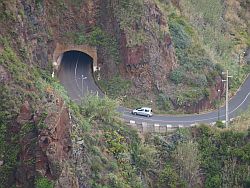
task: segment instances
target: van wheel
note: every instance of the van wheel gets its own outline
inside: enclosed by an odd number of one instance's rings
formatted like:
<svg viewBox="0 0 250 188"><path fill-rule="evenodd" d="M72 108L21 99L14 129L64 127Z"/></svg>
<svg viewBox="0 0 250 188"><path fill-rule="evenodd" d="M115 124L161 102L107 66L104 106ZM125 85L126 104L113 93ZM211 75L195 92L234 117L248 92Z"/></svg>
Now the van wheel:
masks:
<svg viewBox="0 0 250 188"><path fill-rule="evenodd" d="M148 117L150 117L149 113L147 116Z"/></svg>
<svg viewBox="0 0 250 188"><path fill-rule="evenodd" d="M137 115L137 113L135 112L132 114Z"/></svg>

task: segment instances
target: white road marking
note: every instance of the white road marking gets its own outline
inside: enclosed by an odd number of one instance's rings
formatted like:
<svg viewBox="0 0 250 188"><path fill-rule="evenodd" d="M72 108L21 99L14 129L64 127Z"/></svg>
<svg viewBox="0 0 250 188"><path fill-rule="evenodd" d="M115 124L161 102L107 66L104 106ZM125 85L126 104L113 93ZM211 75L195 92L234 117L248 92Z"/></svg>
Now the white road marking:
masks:
<svg viewBox="0 0 250 188"><path fill-rule="evenodd" d="M78 78L76 77L78 64L79 56L78 54L78 56L75 68L75 80L77 88L81 94L81 91L79 87L78 82L77 83Z"/></svg>
<svg viewBox="0 0 250 188"><path fill-rule="evenodd" d="M247 99L250 94L250 91L246 96L244 100L234 109L230 112L228 113L230 114L237 110Z"/></svg>
<svg viewBox="0 0 250 188"><path fill-rule="evenodd" d="M201 119L193 120L162 120L146 119L147 122L154 122L171 123L193 123L190 125L197 124L199 122L207 121L209 120L213 120L218 118L218 116L213 116L215 117ZM235 111L246 101L250 94L250 91L245 97L243 101L235 108L228 113L231 114ZM78 56L75 68L75 80L78 90L81 91L78 84L77 80L81 78L76 78L78 64L79 56ZM131 115L123 114L123 117L133 117L133 119L135 119L143 121L144 120L145 122L145 118L139 117L138 116L136 117ZM75 99L72 101L78 101L81 99ZM164 117L166 116L160 115L157 116L160 117ZM225 115L220 115L220 117L225 117ZM190 117L189 115L185 115L188 117L188 116ZM202 115L206 115L204 114L199 114ZM182 117L184 116L180 116L178 117ZM195 115L198 116L200 115ZM172 116L167 116L170 117Z"/></svg>
<svg viewBox="0 0 250 188"><path fill-rule="evenodd" d="M185 123L203 122L204 121L216 119L219 117L217 116L214 117L201 119L193 120L168 120L170 121L166 120L161 120L147 119L147 121L154 122L170 123L176 123L180 122ZM249 92L244 99L236 108L229 112L229 114L233 113L235 111L246 101L250 94L250 92ZM128 117L133 117L135 119L141 120L145 120L145 118L139 117L138 117L131 115L123 114L123 116ZM224 117L226 115L220 115L220 117ZM165 117L163 116L158 116L161 117Z"/></svg>

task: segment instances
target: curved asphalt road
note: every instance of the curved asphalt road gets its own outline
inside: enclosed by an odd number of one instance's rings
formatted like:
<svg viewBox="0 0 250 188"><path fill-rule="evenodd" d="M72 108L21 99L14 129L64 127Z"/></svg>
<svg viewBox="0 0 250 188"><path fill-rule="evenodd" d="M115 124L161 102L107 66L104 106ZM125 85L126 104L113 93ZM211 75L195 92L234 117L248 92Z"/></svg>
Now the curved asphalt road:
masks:
<svg viewBox="0 0 250 188"><path fill-rule="evenodd" d="M80 52L75 51L65 52L64 54L58 74L59 79L64 86L72 100L73 100L79 103L82 97L88 93L98 93L99 95L103 95L99 88L96 85L92 75L92 58L85 54ZM118 111L122 113L123 118L129 121L131 120L137 122L137 123L146 122L153 124L168 125L190 125L198 123L212 123L218 121L218 110L213 111L202 114L182 115L155 115L149 118L141 116L135 116L130 113L130 110L122 107L119 107ZM241 112L246 110L250 103L250 75L244 83L237 93L229 102L229 117L230 119L238 116ZM220 120L225 120L225 106L220 108Z"/></svg>
<svg viewBox="0 0 250 188"><path fill-rule="evenodd" d="M61 64L60 68L58 72L58 77L61 83L63 84L71 99L76 102L79 103L83 97L89 93L95 93L99 95L100 93L102 96L102 93L98 87L96 85L92 75L92 58L89 56L77 51L71 51L69 52L65 52L61 62Z"/></svg>

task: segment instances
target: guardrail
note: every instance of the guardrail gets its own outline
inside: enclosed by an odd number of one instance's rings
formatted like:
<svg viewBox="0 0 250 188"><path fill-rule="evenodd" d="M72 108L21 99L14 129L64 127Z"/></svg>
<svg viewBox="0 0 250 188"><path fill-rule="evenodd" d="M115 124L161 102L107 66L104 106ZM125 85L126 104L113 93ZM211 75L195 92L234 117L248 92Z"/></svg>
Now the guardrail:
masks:
<svg viewBox="0 0 250 188"><path fill-rule="evenodd" d="M137 122L133 120L128 120L130 121L125 121L126 124L134 128L140 132L141 133L163 133L175 131L177 129L184 128L188 128L200 126L201 124L196 123L188 125L180 125L182 124L177 125L165 124L160 124L144 122ZM213 123L209 123L208 125L213 126L217 123L215 122L211 122ZM233 122L235 118L231 118L230 121L231 122ZM225 120L220 121L224 124L225 124Z"/></svg>
<svg viewBox="0 0 250 188"><path fill-rule="evenodd" d="M174 131L177 129L182 128L186 128L198 126L200 124L192 124L189 126L180 125L176 125L166 124L167 125L154 124L146 122L137 123L136 121L131 120L126 122L128 125L134 128L140 132L141 133L164 133Z"/></svg>

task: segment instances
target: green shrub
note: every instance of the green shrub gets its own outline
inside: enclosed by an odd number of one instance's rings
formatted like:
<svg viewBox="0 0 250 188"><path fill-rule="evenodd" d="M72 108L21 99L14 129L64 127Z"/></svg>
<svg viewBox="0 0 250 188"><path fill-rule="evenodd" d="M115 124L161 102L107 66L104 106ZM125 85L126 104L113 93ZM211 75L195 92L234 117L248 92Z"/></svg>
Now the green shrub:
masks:
<svg viewBox="0 0 250 188"><path fill-rule="evenodd" d="M112 100L107 97L101 98L96 95L89 95L83 99L82 104L80 110L81 110L81 114L88 118L90 118L90 121L95 120L100 120L104 122L112 122L118 115L117 111L116 113L117 103L113 100Z"/></svg>
<svg viewBox="0 0 250 188"><path fill-rule="evenodd" d="M174 19L170 19L169 26L170 32L172 36L175 48L181 49L185 49L189 47L190 46L192 41L190 36L186 33L185 28L186 27L175 21L177 20Z"/></svg>
<svg viewBox="0 0 250 188"><path fill-rule="evenodd" d="M170 79L176 84L183 83L191 86L203 88L212 83L210 82L219 74L210 74L212 72L216 72L216 68L211 60L199 43L195 42L195 38L197 41L197 37L194 33L191 26L187 24L187 23L182 17L178 17L175 15L171 15L169 19L169 25L171 34L173 38L174 43L176 50L176 54L178 59L178 63L182 66L173 70L170 74ZM208 81L206 75L209 74L211 78Z"/></svg>
<svg viewBox="0 0 250 188"><path fill-rule="evenodd" d="M173 188L180 187L182 188L186 187L185 183L181 180L179 176L175 171L170 165L166 165L164 169L161 173L159 177L159 181L158 186L161 187L166 187Z"/></svg>
<svg viewBox="0 0 250 188"><path fill-rule="evenodd" d="M225 128L225 124L221 121L216 121L216 122L215 126L219 128Z"/></svg>
<svg viewBox="0 0 250 188"><path fill-rule="evenodd" d="M141 0L120 0L115 2L111 0L108 0L113 3L112 4L113 12L118 21L120 28L125 32L127 40L127 47L133 47L137 45L141 45L145 43L147 40L147 35L144 29L138 21L142 19L144 15L144 8L145 10L144 2ZM135 30L135 26L136 24L137 28Z"/></svg>
<svg viewBox="0 0 250 188"><path fill-rule="evenodd" d="M41 178L37 178L35 184L35 188L53 188L54 187L54 183L46 178L44 177L39 177Z"/></svg>
<svg viewBox="0 0 250 188"><path fill-rule="evenodd" d="M212 25L216 25L222 20L218 19L222 16L223 12L223 5L220 1L214 0L207 1L205 0L188 0L195 8L199 13L201 13L206 23L208 23Z"/></svg>
<svg viewBox="0 0 250 188"><path fill-rule="evenodd" d="M177 69L174 69L170 74L170 79L176 84L182 83L185 77L185 73L186 74L183 68L181 67Z"/></svg>
<svg viewBox="0 0 250 188"><path fill-rule="evenodd" d="M84 34L83 32L81 33L75 33L74 42L74 43L78 45L82 45L87 43L87 38Z"/></svg>
<svg viewBox="0 0 250 188"><path fill-rule="evenodd" d="M137 182L136 181L134 185L133 182L130 182L129 184L121 177L117 174L111 173L109 175L108 173L108 178L110 187L115 188L128 188L132 187L141 188L143 187Z"/></svg>
<svg viewBox="0 0 250 188"><path fill-rule="evenodd" d="M123 79L119 76L114 76L112 79L108 80L102 80L98 81L98 82L100 86L107 94L109 96L115 99L116 98L120 96L124 96L128 92L129 88L131 85L131 81L129 80L125 80Z"/></svg>
<svg viewBox="0 0 250 188"><path fill-rule="evenodd" d="M121 0L116 3L114 3L114 12L120 23L121 29L126 30L128 30L132 28L135 21L141 19L141 18L143 15L144 6L143 5L143 1L141 0ZM111 1L113 0L109 0Z"/></svg>
<svg viewBox="0 0 250 188"><path fill-rule="evenodd" d="M240 44L247 44L247 38L248 36L245 31L241 32L243 27L234 28L235 26L231 25L230 26L222 19L224 14L226 10L224 9L225 5L225 1L210 0L212 1L200 0L187 0L180 2L180 7L182 8L183 14L189 20L192 25L196 30L199 37L199 41L206 50L213 61L222 65L226 68L231 70L235 69L235 65L237 64L237 60L232 56L235 52L239 50L237 46ZM233 40L228 40L228 38L233 38L230 36L228 31L233 29L237 33ZM236 81L235 79L231 82L237 82L233 85L239 85L240 81ZM241 25L236 24L237 26L236 27ZM244 79L240 78L241 81ZM221 70L217 72L222 72Z"/></svg>
<svg viewBox="0 0 250 188"><path fill-rule="evenodd" d="M203 89L195 87L194 88L190 88L184 91L178 91L176 94L176 99L177 105L182 106L186 104L191 104L196 103L200 100L204 98L209 96L209 93L207 89L205 88Z"/></svg>
<svg viewBox="0 0 250 188"><path fill-rule="evenodd" d="M217 175L209 176L207 177L205 183L205 187L208 188L220 187L222 183L222 178L219 174L215 174Z"/></svg>
<svg viewBox="0 0 250 188"><path fill-rule="evenodd" d="M2 1L1 0L0 7L1 12L0 15L0 20L3 24L12 23L10 22L15 22L16 18L16 16L9 8L5 8L8 6L6 6L6 2Z"/></svg>
<svg viewBox="0 0 250 188"><path fill-rule="evenodd" d="M211 128L207 126L203 126L198 129L198 135L197 135L199 146L199 150L202 157L201 164L202 170L204 170L205 182L205 187L242 187L249 176L246 167L249 163L249 157L245 157L249 155L249 145L247 139L247 133L238 132L230 131L216 131ZM225 178L229 176L231 178Z"/></svg>
<svg viewBox="0 0 250 188"><path fill-rule="evenodd" d="M108 144L108 148L111 153L117 158L119 157L119 155L127 151L126 150L125 138L116 131L108 131L107 133L106 131L104 135L106 143Z"/></svg>
<svg viewBox="0 0 250 188"><path fill-rule="evenodd" d="M250 176L248 179L244 181L244 183L243 187L246 188L250 187Z"/></svg>
<svg viewBox="0 0 250 188"><path fill-rule="evenodd" d="M91 31L86 32L86 31L83 26L78 30L80 31L73 32L69 32L65 33L65 37L69 40L73 41L74 43L75 44L80 45L84 45L84 44L93 46L98 47L102 47L107 54L111 56L114 60L116 64L119 64L121 60L120 61L119 48L118 43L115 37L110 35L102 29L99 27L95 27L91 28Z"/></svg>
<svg viewBox="0 0 250 188"><path fill-rule="evenodd" d="M206 76L203 74L198 74L194 75L194 78L190 78L187 76L188 81L187 79L187 81L189 84L194 86L197 87L205 88L208 84L208 82Z"/></svg>
<svg viewBox="0 0 250 188"><path fill-rule="evenodd" d="M160 110L169 111L173 108L172 105L171 101L170 101L169 97L168 97L163 94L159 94L159 95L156 102L157 102L157 106L158 106Z"/></svg>

